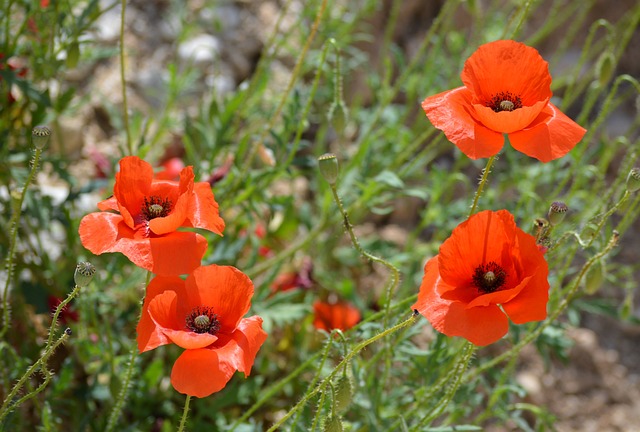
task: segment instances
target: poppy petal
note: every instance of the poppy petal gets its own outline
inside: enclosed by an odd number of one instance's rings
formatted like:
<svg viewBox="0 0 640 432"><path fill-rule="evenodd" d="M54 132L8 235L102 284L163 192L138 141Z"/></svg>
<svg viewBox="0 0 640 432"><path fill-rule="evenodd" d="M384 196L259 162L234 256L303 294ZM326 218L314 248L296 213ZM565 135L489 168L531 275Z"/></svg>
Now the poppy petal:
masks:
<svg viewBox="0 0 640 432"><path fill-rule="evenodd" d="M243 316L249 311L254 289L252 281L241 271L231 266L209 265L195 269L191 275L186 280L188 303L211 307L218 316L220 323L220 332L231 333L237 328Z"/></svg>
<svg viewBox="0 0 640 432"><path fill-rule="evenodd" d="M119 211L117 199L113 196L111 196L111 197L98 203L97 205L100 210L103 211L113 210L114 211Z"/></svg>
<svg viewBox="0 0 640 432"><path fill-rule="evenodd" d="M134 219L140 214L143 206L145 196L147 196L153 179L153 169L150 164L134 156L128 156L120 160L120 172L116 173L116 180L114 188L114 196L118 202L119 210L126 224L132 228L139 222Z"/></svg>
<svg viewBox="0 0 640 432"><path fill-rule="evenodd" d="M172 233L159 237L149 239L149 250L153 263L151 271L159 275L167 275L188 274L200 266L202 257L203 257L208 245L207 240L202 236L193 232L185 232L177 231Z"/></svg>
<svg viewBox="0 0 640 432"><path fill-rule="evenodd" d="M515 224L512 215L508 224L499 216L499 212L487 211L477 213L454 229L450 237L441 245L438 257L440 277L450 285L457 287L464 287L469 286L475 271L479 265L488 263L493 261L501 265L510 277L512 265L510 247L513 242Z"/></svg>
<svg viewBox="0 0 640 432"><path fill-rule="evenodd" d="M156 296L148 305L148 314L156 325L171 342L185 349L194 349L203 348L210 345L216 341L218 337L208 333L196 333L186 328L186 316L178 313L178 294L174 291L168 290Z"/></svg>
<svg viewBox="0 0 640 432"><path fill-rule="evenodd" d="M234 369L244 373L246 377L249 376L257 354L268 335L262 328L263 319L258 316L253 316L241 320L236 330L230 335L228 340L222 340L214 345L213 349L218 352L218 357L220 362L228 365ZM218 348L218 344L225 344Z"/></svg>
<svg viewBox="0 0 640 432"><path fill-rule="evenodd" d="M188 212L190 221L193 227L205 229L215 233L221 235L225 227L225 223L219 215L219 206L215 199L209 183L205 182L199 182L194 185L195 198L190 203L191 206Z"/></svg>
<svg viewBox="0 0 640 432"><path fill-rule="evenodd" d="M494 112L492 108L478 104L472 104L475 114L475 118L486 127L494 131L507 134L524 129L530 125L538 116L542 110L548 103L548 99L536 102L533 106L527 106L511 111Z"/></svg>
<svg viewBox="0 0 640 432"><path fill-rule="evenodd" d="M461 87L426 98L422 103L422 108L434 127L443 131L448 140L455 144L465 155L472 159L484 158L495 155L502 149L504 141L502 134L489 129L475 120L470 113L472 109L472 94L466 87Z"/></svg>
<svg viewBox="0 0 640 432"><path fill-rule="evenodd" d="M185 350L178 358L174 364L171 374L171 382L173 386L178 392L199 398L203 398L223 389L236 371L228 363L220 362L217 351L212 349L202 348L201 349Z"/></svg>
<svg viewBox="0 0 640 432"><path fill-rule="evenodd" d="M500 40L482 45L469 57L465 63L461 76L463 83L475 96L474 103L484 104L500 93L510 92L516 96L520 97L524 106L533 106L536 102L551 98L552 93L550 87L552 80L548 70L548 64L540 55L536 49L512 40Z"/></svg>
<svg viewBox="0 0 640 432"><path fill-rule="evenodd" d="M172 200L173 204L170 214L165 217L156 218L149 221L149 227L151 231L159 235L175 231L178 227L182 226L187 218L187 213L189 209L190 203L194 198L193 189L194 174L192 166L188 166L181 171L179 184L175 182L165 181L159 181L154 187L154 192L163 197L166 197ZM169 190L160 190L168 186Z"/></svg>
<svg viewBox="0 0 640 432"><path fill-rule="evenodd" d="M151 318L148 311L150 302L157 296L168 290L176 291L177 290L184 290L184 280L176 276L170 276L166 277L158 276L151 280L147 287L141 314L140 320L137 326L137 340L139 352L143 352L154 349L159 346L171 343L171 342Z"/></svg>
<svg viewBox="0 0 640 432"><path fill-rule="evenodd" d="M436 330L448 336L461 336L478 346L488 345L498 340L508 332L508 320L506 316L497 306L479 307L466 309L464 303L447 301L439 297L434 288L439 280L437 260L435 257L426 262L425 271L417 302L411 307L425 316Z"/></svg>
<svg viewBox="0 0 640 432"><path fill-rule="evenodd" d="M105 252L114 252L113 247L118 240L119 232L119 226L124 225L123 229L129 230L132 236L134 232L128 228L124 223L121 215L113 213L100 212L91 213L83 217L80 223L79 229L79 233L82 245L94 254L99 255Z"/></svg>
<svg viewBox="0 0 640 432"><path fill-rule="evenodd" d="M512 146L519 151L542 162L548 162L562 157L570 151L582 138L586 132L586 130L573 121L552 104L550 102L546 107L528 128L515 132L509 134L509 139Z"/></svg>

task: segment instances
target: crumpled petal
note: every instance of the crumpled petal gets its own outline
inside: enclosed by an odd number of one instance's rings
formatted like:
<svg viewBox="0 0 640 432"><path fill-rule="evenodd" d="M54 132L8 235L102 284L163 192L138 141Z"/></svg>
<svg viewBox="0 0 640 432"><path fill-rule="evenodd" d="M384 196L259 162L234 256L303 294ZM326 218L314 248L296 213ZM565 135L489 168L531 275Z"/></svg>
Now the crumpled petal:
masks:
<svg viewBox="0 0 640 432"><path fill-rule="evenodd" d="M444 132L447 139L453 143L466 155L472 159L484 158L495 155L502 149L504 142L503 135L490 129L477 122L470 113L473 108L471 101L472 95L464 86L426 98L422 103L422 107L426 115L434 126Z"/></svg>
<svg viewBox="0 0 640 432"><path fill-rule="evenodd" d="M517 150L529 156L546 163L564 156L582 139L586 132L586 130L573 121L552 104L550 102L536 119L525 129L518 131L509 134L509 139L512 146Z"/></svg>

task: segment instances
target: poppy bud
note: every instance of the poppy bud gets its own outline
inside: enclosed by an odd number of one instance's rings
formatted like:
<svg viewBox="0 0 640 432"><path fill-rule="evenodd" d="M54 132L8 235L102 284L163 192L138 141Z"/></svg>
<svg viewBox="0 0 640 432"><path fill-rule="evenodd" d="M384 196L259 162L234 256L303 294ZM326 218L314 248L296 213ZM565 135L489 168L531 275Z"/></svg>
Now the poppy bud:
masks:
<svg viewBox="0 0 640 432"><path fill-rule="evenodd" d="M76 40L69 45L67 49L66 66L71 69L75 68L77 66L80 56L79 42Z"/></svg>
<svg viewBox="0 0 640 432"><path fill-rule="evenodd" d="M348 121L349 115L348 110L343 101L339 101L338 103L334 102L331 105L327 114L328 119L332 124L335 130L339 133L343 132L346 125Z"/></svg>
<svg viewBox="0 0 640 432"><path fill-rule="evenodd" d="M339 413L347 409L351 403L353 395L353 390L352 386L351 381L346 373L339 378L335 387L334 398L335 408Z"/></svg>
<svg viewBox="0 0 640 432"><path fill-rule="evenodd" d="M339 417L332 414L329 418L325 419L324 428L323 427L324 432L342 432L343 428L342 423Z"/></svg>
<svg viewBox="0 0 640 432"><path fill-rule="evenodd" d="M568 210L568 208L566 204L562 202L556 201L551 204L547 217L549 222L552 226L559 225L563 220Z"/></svg>
<svg viewBox="0 0 640 432"><path fill-rule="evenodd" d="M605 265L603 261L599 260L591 266L587 272L585 279L585 292L590 295L595 294L600 288L605 278Z"/></svg>
<svg viewBox="0 0 640 432"><path fill-rule="evenodd" d="M621 319L625 320L628 320L631 315L633 308L633 296L632 291L628 291L622 304L620 308L619 314Z"/></svg>
<svg viewBox="0 0 640 432"><path fill-rule="evenodd" d="M600 56L596 65L596 75L598 79L600 84L604 86L612 77L615 67L615 60L613 56L610 52L606 51Z"/></svg>
<svg viewBox="0 0 640 432"><path fill-rule="evenodd" d="M329 184L334 185L336 184L339 173L339 166L337 158L335 154L331 153L326 153L318 158L318 162L320 173Z"/></svg>
<svg viewBox="0 0 640 432"><path fill-rule="evenodd" d="M49 140L51 134L51 130L46 126L35 126L32 131L32 142L35 148L42 150L47 144Z"/></svg>
<svg viewBox="0 0 640 432"><path fill-rule="evenodd" d="M640 190L640 168L635 167L631 169L628 175L626 183L626 187L628 192L634 192Z"/></svg>
<svg viewBox="0 0 640 432"><path fill-rule="evenodd" d="M96 271L95 267L91 263L87 262L81 262L77 264L76 269L74 275L74 279L76 286L81 287L86 287L91 281Z"/></svg>

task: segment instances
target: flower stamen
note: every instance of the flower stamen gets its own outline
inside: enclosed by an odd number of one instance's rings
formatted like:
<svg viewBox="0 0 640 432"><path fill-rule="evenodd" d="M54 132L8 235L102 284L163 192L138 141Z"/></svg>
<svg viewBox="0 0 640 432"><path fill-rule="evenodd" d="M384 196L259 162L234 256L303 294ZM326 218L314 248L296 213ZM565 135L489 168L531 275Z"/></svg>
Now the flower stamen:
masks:
<svg viewBox="0 0 640 432"><path fill-rule="evenodd" d="M159 196L153 196L149 197L144 197L144 204L141 211L147 221L160 217L166 217L171 211L172 205L171 201L167 198L163 198Z"/></svg>
<svg viewBox="0 0 640 432"><path fill-rule="evenodd" d="M508 111L512 111L519 108L522 108L522 102L520 97L510 92L501 92L493 96L489 101L485 103L485 106L489 107L495 112Z"/></svg>
<svg viewBox="0 0 640 432"><path fill-rule="evenodd" d="M475 269L473 277L473 285L477 287L482 293L491 293L496 291L504 285L506 278L506 273L502 267L493 261L486 264L481 264Z"/></svg>
<svg viewBox="0 0 640 432"><path fill-rule="evenodd" d="M220 330L220 323L217 314L214 313L212 308L207 306L198 306L192 310L192 311L186 318L186 327L197 334L208 333L214 335Z"/></svg>

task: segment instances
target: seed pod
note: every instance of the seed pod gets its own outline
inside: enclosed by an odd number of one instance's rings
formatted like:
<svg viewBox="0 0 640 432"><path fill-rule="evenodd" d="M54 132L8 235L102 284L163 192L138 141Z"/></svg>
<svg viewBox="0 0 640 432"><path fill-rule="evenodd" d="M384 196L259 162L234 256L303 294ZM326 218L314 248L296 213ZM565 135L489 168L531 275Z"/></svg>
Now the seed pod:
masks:
<svg viewBox="0 0 640 432"><path fill-rule="evenodd" d="M553 226L559 225L565 217L568 210L568 208L566 204L562 202L557 201L552 203L549 209L547 217L550 224Z"/></svg>
<svg viewBox="0 0 640 432"><path fill-rule="evenodd" d="M35 126L32 131L32 143L37 149L42 150L47 144L49 140L51 134L51 130L46 126Z"/></svg>
<svg viewBox="0 0 640 432"><path fill-rule="evenodd" d="M626 189L630 192L634 192L640 190L640 168L635 167L631 169L628 175L626 183Z"/></svg>
<svg viewBox="0 0 640 432"><path fill-rule="evenodd" d="M326 153L318 158L318 162L320 173L329 184L334 185L336 184L339 173L339 166L337 158L335 154L331 153Z"/></svg>
<svg viewBox="0 0 640 432"><path fill-rule="evenodd" d="M77 264L76 269L74 274L74 278L75 284L79 287L86 287L91 281L96 271L95 267L91 263L87 262L81 262Z"/></svg>

